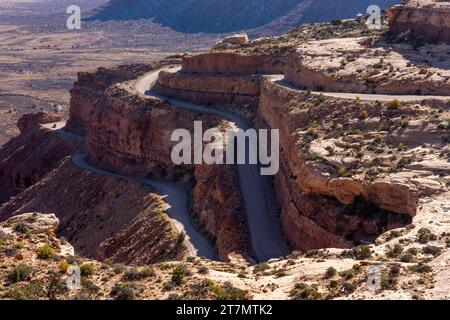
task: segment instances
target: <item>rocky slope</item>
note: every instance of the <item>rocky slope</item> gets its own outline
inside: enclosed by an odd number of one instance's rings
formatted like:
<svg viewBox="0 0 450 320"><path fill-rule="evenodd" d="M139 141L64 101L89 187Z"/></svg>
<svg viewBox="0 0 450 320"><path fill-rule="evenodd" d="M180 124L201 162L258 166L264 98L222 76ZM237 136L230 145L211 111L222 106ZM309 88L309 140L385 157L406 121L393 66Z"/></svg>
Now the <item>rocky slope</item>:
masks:
<svg viewBox="0 0 450 320"><path fill-rule="evenodd" d="M82 142L62 136L51 130L45 128L41 126L42 124L56 122L62 119L59 115L42 113L32 115L26 115L20 118L18 124L21 133L18 137L14 138L6 144L0 149L0 204L39 181L49 172L53 170L64 157L82 149Z"/></svg>
<svg viewBox="0 0 450 320"><path fill-rule="evenodd" d="M285 31L301 23L322 22L330 21L334 19L352 18L359 13L365 13L368 6L375 4L385 8L398 2L394 0L373 0L369 1L351 0L328 1L324 0L275 0L239 1L233 0L225 2L221 1L199 0L180 3L179 1L169 0L150 1L146 0L114 0L103 6L90 20L109 20L152 19L157 22L183 32L195 32L218 33L257 28L273 22L267 32L271 33L275 30L279 32Z"/></svg>
<svg viewBox="0 0 450 320"><path fill-rule="evenodd" d="M139 183L131 182L86 171L79 168L72 164L70 158L66 158L58 167L41 181L12 199L0 208L0 220L4 220L12 216L28 212L54 213L61 222L56 233L69 241L74 247L78 254L88 257L126 263L131 263L139 265L183 257L185 249L177 243L178 234L174 232L165 212L166 206L161 197Z"/></svg>

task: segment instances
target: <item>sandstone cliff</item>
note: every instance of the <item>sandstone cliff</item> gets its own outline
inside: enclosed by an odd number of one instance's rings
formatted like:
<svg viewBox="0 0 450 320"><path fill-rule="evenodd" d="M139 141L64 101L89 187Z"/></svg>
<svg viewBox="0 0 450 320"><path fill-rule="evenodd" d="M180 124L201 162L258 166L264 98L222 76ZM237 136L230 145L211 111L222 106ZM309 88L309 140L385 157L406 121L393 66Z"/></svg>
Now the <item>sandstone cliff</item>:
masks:
<svg viewBox="0 0 450 320"><path fill-rule="evenodd" d="M82 142L75 139L68 138L60 135L56 132L42 127L41 124L49 123L61 120L59 116L41 113L36 115L26 115L21 118L18 123L21 133L18 137L14 138L6 144L0 150L0 203L17 194L39 181L59 163L65 157L74 153L82 149Z"/></svg>
<svg viewBox="0 0 450 320"><path fill-rule="evenodd" d="M422 37L426 40L432 42L450 42L450 4L446 1L433 1L411 1L406 5L393 7L388 10L390 31L396 35L408 32L412 32Z"/></svg>

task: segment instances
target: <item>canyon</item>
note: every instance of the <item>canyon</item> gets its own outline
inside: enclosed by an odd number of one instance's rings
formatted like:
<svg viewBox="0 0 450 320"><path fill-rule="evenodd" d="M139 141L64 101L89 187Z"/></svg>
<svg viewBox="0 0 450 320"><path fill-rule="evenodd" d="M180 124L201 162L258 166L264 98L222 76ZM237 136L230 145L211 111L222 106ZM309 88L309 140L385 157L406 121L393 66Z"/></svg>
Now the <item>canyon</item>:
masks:
<svg viewBox="0 0 450 320"><path fill-rule="evenodd" d="M32 257L37 243L48 242L63 260L76 253L81 262L95 265L98 271L91 280L98 284L101 278L108 278L95 292L81 291L92 299L108 296L114 284L123 284L122 271L112 276L114 264L134 265L140 270L150 264L163 281L138 282L139 297L166 298L172 293L182 300L200 294L195 288L201 287L201 299L220 298L212 282L243 289L241 298L301 298L305 288L317 293L313 298L397 299L448 298L448 246L450 240L448 231L450 79L446 44L423 43L419 47L403 39L392 40L395 27L368 34L363 23L353 20L340 24L327 24L311 27L308 34L300 27L280 37L212 49L204 53L172 55L157 62L119 66L80 73L72 91L68 123L57 114L44 113L23 116L18 123L21 134L0 149L0 222L8 248L20 240L25 242L23 252L5 255L10 263ZM196 122L201 122L203 130L214 129L223 132L230 128L278 129L280 133L280 170L273 176L260 176L259 165L186 164L176 165L170 158L175 144L170 135L180 127L193 134ZM187 283L167 289L163 287L178 262L191 269L205 267L211 271L188 276ZM392 281L374 292L364 284L372 265L379 265L382 273ZM36 221L41 225L50 225L39 239L21 237L17 223L34 230ZM332 288L324 272L335 267L336 288ZM33 264L44 287L47 280L39 270L44 262L38 259ZM340 275L353 269L351 278Z"/></svg>

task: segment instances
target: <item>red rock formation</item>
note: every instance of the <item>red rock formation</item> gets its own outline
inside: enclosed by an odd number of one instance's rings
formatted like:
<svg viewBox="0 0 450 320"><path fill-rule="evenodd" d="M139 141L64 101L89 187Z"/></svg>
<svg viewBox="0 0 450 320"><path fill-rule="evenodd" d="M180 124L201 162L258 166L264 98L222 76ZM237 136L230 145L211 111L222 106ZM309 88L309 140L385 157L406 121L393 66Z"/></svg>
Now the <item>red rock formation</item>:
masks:
<svg viewBox="0 0 450 320"><path fill-rule="evenodd" d="M21 133L25 133L30 131L39 127L40 124L46 124L51 123L58 122L62 120L61 116L56 114L43 112L40 112L35 114L25 114L19 119L17 124L19 129Z"/></svg>
<svg viewBox="0 0 450 320"><path fill-rule="evenodd" d="M214 239L218 249L219 256L224 260L228 260L228 255L233 252L246 254L248 251L247 237L244 217L241 211L241 206L242 200L240 195L236 190L236 180L235 173L232 167L224 165L200 165L195 167L195 179L196 183L193 192L193 212L194 216L199 222L203 230Z"/></svg>
<svg viewBox="0 0 450 320"><path fill-rule="evenodd" d="M422 36L426 40L434 42L438 41L442 42L446 42L450 41L450 6L448 1L428 1L435 3L422 6L420 6L420 0L416 2L419 4L417 8L415 4L416 1L412 1L409 6L396 6L387 10L387 13L389 17L389 25L390 31L394 34L399 34L410 31Z"/></svg>
<svg viewBox="0 0 450 320"><path fill-rule="evenodd" d="M201 104L228 105L232 104L251 107L256 109L258 102L260 87L260 78L256 76L231 76L227 75L223 76L219 75L200 75L188 73L180 73L161 72L155 90L168 98L173 97L183 100Z"/></svg>
<svg viewBox="0 0 450 320"><path fill-rule="evenodd" d="M284 68L282 62L274 61L270 55L260 54L262 55L249 55L227 52L213 52L185 57L183 60L183 72L202 73L218 73L239 74L272 73L282 73Z"/></svg>
<svg viewBox="0 0 450 320"><path fill-rule="evenodd" d="M65 157L74 153L82 148L82 142L64 137L54 131L49 130L39 126L39 123L47 123L60 120L59 116L48 114L40 113L36 115L26 115L19 120L19 126L22 133L17 137L12 139L0 149L0 203L17 194L39 181L49 172Z"/></svg>
<svg viewBox="0 0 450 320"><path fill-rule="evenodd" d="M81 135L85 135L85 125L88 121L90 115L94 108L96 103L102 96L105 90L113 84L137 78L144 73L156 68L157 64L152 65L138 65L120 66L112 68L100 68L94 72L80 72L78 75L78 81L75 82L71 91L70 112L70 116L67 125L67 129L73 132Z"/></svg>

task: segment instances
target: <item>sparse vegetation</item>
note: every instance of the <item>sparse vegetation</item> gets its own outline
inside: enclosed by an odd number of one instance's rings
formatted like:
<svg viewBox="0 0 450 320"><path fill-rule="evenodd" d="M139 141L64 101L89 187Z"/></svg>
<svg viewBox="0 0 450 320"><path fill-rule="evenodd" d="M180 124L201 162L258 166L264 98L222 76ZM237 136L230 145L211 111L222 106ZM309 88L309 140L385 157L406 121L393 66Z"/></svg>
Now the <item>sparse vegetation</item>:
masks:
<svg viewBox="0 0 450 320"><path fill-rule="evenodd" d="M291 291L290 294L290 298L291 296L293 300L318 300L322 298L321 294L317 289L307 285L303 283L297 283Z"/></svg>
<svg viewBox="0 0 450 320"><path fill-rule="evenodd" d="M423 228L418 231L418 242L424 244L429 243L427 242L433 241L437 239L437 236L433 234L430 230L426 228Z"/></svg>
<svg viewBox="0 0 450 320"><path fill-rule="evenodd" d="M95 274L95 269L93 265L88 263L87 263L80 266L80 271L82 276L91 276Z"/></svg>
<svg viewBox="0 0 450 320"><path fill-rule="evenodd" d="M209 279L205 279L203 283L208 287L210 288L212 292L216 295L219 300L247 300L247 292L248 291L242 290L234 286L229 282L225 282L223 285L219 285L215 283L211 280Z"/></svg>
<svg viewBox="0 0 450 320"><path fill-rule="evenodd" d="M30 266L25 264L19 264L12 269L8 275L8 280L13 283L29 280L31 275L34 269Z"/></svg>
<svg viewBox="0 0 450 320"><path fill-rule="evenodd" d="M135 297L135 288L132 284L126 283L116 283L112 289L111 292L111 296L115 297L118 300L133 300Z"/></svg>
<svg viewBox="0 0 450 320"><path fill-rule="evenodd" d="M55 251L52 247L48 246L42 246L37 249L37 257L40 259L47 260L51 259L55 255Z"/></svg>
<svg viewBox="0 0 450 320"><path fill-rule="evenodd" d="M337 274L337 270L333 267L329 267L326 271L325 274L325 278L328 279L333 277Z"/></svg>

